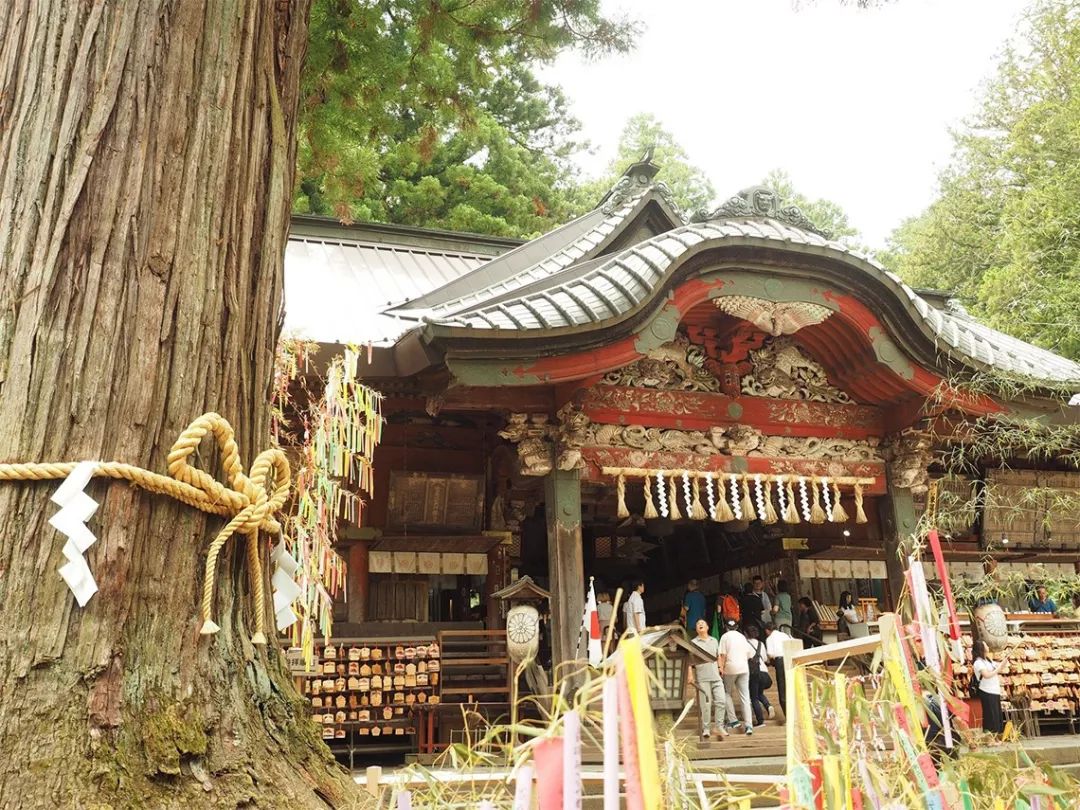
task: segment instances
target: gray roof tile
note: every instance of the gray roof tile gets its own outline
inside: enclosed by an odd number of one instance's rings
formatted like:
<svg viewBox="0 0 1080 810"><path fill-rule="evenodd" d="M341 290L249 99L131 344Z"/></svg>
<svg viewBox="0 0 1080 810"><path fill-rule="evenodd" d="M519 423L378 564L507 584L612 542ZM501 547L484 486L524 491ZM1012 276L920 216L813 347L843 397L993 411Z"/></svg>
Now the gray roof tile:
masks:
<svg viewBox="0 0 1080 810"><path fill-rule="evenodd" d="M659 235L605 259L574 268L566 250L545 264L543 275L548 281L522 291L521 300L458 308L443 322L489 328L497 321L500 328L556 328L603 321L624 315L639 303L659 284L668 268L688 249L709 239L752 238L820 248L859 261L911 307L913 317L924 322L933 338L978 364L1008 372L1059 382L1080 380L1079 364L992 329L967 316L941 310L931 305L895 275L861 253L817 234L774 219L737 218L686 225ZM543 313L542 322L530 314L518 319L522 324L531 323L536 326L515 326L499 320L497 313L516 306L528 311L525 305ZM582 239L594 239L595 229ZM537 279L523 272L519 278ZM611 222L611 216L602 223L605 227Z"/></svg>

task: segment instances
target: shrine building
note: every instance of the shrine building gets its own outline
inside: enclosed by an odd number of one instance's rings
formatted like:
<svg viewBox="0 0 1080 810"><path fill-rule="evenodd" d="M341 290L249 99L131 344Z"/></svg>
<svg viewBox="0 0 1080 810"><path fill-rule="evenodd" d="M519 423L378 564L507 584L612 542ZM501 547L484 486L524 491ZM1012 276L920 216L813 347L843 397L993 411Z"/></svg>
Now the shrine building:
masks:
<svg viewBox="0 0 1080 810"><path fill-rule="evenodd" d="M897 549L917 529L931 483L943 474L933 455L942 424L1013 412L1054 422L1078 418L1049 391L1080 377L1080 365L980 324L946 293L913 289L865 255L835 240L767 188L746 189L709 214L687 218L647 161L632 165L594 210L530 242L373 224L349 226L310 217L296 217L286 254L286 331L324 344L327 352L359 344L363 381L384 394L385 433L374 457L375 483L360 525L341 530L351 596L336 613L335 635L352 638L430 635L450 627L499 629L503 606L490 596L526 574L551 593L551 646L554 662L574 658L589 577L611 591L640 576L650 625L676 618L687 580L697 578L709 599L725 584L740 586L756 574L790 583L792 595L834 605L842 589L889 609L904 582ZM998 514L989 507L952 527L945 552L953 570L979 577L987 551L1002 564L1073 572L1080 541L1075 516ZM963 489L1019 486L1009 475L1037 476L1047 486L1076 490L1078 475L1048 462L1027 471L984 468L958 484ZM1032 382L1015 400L953 390L945 381L988 372Z"/></svg>

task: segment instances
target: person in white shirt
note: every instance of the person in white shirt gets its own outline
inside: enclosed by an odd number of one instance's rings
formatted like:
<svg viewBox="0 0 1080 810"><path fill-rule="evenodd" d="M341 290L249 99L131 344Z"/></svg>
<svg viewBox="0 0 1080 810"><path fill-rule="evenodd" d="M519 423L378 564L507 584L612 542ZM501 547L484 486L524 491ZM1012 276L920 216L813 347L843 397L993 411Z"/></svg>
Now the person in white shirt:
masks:
<svg viewBox="0 0 1080 810"><path fill-rule="evenodd" d="M720 656L719 661L727 696L726 717L729 727L739 726L735 713L734 704L736 693L741 702L743 718L742 724L747 735L751 735L753 731L752 711L749 690L750 659L753 652L746 638L738 629L738 623L729 620L726 624L726 632L720 637Z"/></svg>
<svg viewBox="0 0 1080 810"><path fill-rule="evenodd" d="M1004 727L1001 700L1001 686L1000 675L1007 661L995 662L991 660L987 645L982 641L975 641L972 650L973 662L972 669L974 678L978 679L978 694L982 707L982 725L984 730L996 734L1002 734Z"/></svg>
<svg viewBox="0 0 1080 810"><path fill-rule="evenodd" d="M642 580L634 580L631 585L629 596L624 607L624 617L627 630L632 629L639 633L643 632L646 626L646 615L642 595L646 589Z"/></svg>
<svg viewBox="0 0 1080 810"><path fill-rule="evenodd" d="M786 719L786 672L784 666L784 642L792 640L788 634L781 630L773 623L768 623L766 627L766 652L775 669L775 681L778 692L781 709Z"/></svg>

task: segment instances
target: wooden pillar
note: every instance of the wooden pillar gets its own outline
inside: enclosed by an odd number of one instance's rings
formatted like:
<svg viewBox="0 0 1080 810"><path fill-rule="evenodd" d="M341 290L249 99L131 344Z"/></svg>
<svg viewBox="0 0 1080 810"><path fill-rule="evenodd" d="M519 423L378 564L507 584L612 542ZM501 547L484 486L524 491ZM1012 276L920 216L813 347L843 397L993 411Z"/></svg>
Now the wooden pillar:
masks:
<svg viewBox="0 0 1080 810"><path fill-rule="evenodd" d="M366 621L369 595L369 550L368 543L362 539L352 543L349 549L347 561L348 565L347 592L348 596L347 607L347 622L352 623L361 623Z"/></svg>
<svg viewBox="0 0 1080 810"><path fill-rule="evenodd" d="M887 473L887 494L881 501L880 515L889 588L894 612L898 607L898 601L905 582L906 556L912 548L911 539L918 527L913 498L910 489L898 487Z"/></svg>
<svg viewBox="0 0 1080 810"><path fill-rule="evenodd" d="M502 618L499 601L491 596L507 585L508 575L506 545L500 543L490 549L487 553L487 575L485 581L486 619L486 629L491 630L502 628Z"/></svg>
<svg viewBox="0 0 1080 810"><path fill-rule="evenodd" d="M578 469L566 471L555 469L545 477L545 508L547 520L548 565L552 618L552 660L555 667L576 657L584 605L584 571L582 541L580 475Z"/></svg>

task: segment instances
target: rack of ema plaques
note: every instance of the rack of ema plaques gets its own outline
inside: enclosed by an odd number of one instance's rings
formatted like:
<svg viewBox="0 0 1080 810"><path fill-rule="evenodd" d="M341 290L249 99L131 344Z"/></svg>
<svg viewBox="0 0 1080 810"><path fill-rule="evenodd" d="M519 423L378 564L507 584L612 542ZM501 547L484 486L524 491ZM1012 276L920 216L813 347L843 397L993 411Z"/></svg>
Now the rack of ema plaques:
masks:
<svg viewBox="0 0 1080 810"><path fill-rule="evenodd" d="M431 636L389 639L343 639L319 649L317 672L304 679L302 688L311 705L313 719L322 729L322 737L336 755L348 756L350 768L357 754L416 752L430 713L424 710L440 703L441 659L439 646Z"/></svg>
<svg viewBox="0 0 1080 810"><path fill-rule="evenodd" d="M1003 707L1007 719L1011 719L1026 734L1039 735L1055 727L1075 733L1080 719L1080 632L1075 629L1076 623L1046 621L1038 628L1011 629L1005 647L995 654L998 659L1006 655L1009 660L1007 671L1001 675ZM964 635L965 660L955 668L957 684L962 694L967 694L971 676L971 636Z"/></svg>

